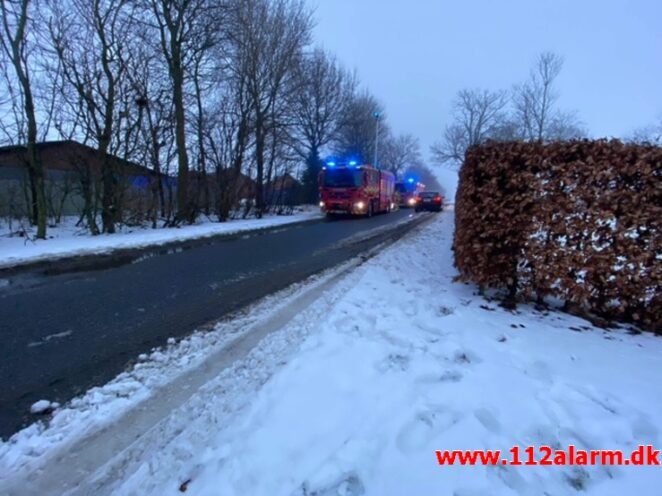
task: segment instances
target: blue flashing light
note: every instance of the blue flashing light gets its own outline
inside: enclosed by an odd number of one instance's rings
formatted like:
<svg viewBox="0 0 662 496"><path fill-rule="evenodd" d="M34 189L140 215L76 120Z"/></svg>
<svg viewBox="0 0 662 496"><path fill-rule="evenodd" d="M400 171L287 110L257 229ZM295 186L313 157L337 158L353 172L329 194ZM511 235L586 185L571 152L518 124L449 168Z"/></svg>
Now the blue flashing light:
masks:
<svg viewBox="0 0 662 496"><path fill-rule="evenodd" d="M358 165L358 162L356 160L353 160L349 161L349 166L352 166L353 167Z"/></svg>
<svg viewBox="0 0 662 496"><path fill-rule="evenodd" d="M332 161L328 161L330 162L327 162L327 166L331 167L335 167L336 166L336 162Z"/></svg>
<svg viewBox="0 0 662 496"><path fill-rule="evenodd" d="M413 178L409 178L408 181L410 183L414 183L414 179Z"/></svg>

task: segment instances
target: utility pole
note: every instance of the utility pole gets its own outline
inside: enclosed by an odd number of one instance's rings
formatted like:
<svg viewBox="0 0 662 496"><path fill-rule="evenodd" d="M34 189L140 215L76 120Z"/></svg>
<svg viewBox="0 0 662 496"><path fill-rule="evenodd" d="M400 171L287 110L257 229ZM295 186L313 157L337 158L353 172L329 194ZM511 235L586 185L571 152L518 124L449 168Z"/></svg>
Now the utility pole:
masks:
<svg viewBox="0 0 662 496"><path fill-rule="evenodd" d="M374 164L373 162L374 167L379 168L378 165L378 154L379 132L379 125L380 117L381 117L379 112L374 112L373 116L375 119L376 124L375 129L375 135L374 158Z"/></svg>

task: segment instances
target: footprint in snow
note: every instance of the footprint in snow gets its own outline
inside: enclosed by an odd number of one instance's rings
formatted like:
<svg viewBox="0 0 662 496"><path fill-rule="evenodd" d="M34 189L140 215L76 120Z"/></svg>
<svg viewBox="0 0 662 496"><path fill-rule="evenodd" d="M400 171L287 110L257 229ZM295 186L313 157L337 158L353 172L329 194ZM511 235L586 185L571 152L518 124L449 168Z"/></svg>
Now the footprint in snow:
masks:
<svg viewBox="0 0 662 496"><path fill-rule="evenodd" d="M335 480L321 487L311 488L309 482L304 482L298 491L293 494L293 496L360 496L365 494L365 488L361 480L355 472L351 472L343 474Z"/></svg>
<svg viewBox="0 0 662 496"><path fill-rule="evenodd" d="M499 421L495 415L489 410L485 408L480 408L475 411L474 414L477 419L483 426L486 430L492 433L497 434L501 432L501 425Z"/></svg>
<svg viewBox="0 0 662 496"><path fill-rule="evenodd" d="M417 453L435 441L441 433L458 423L461 417L458 413L442 408L424 411L419 413L402 427L396 437L396 444L399 450L405 454L410 454Z"/></svg>
<svg viewBox="0 0 662 496"><path fill-rule="evenodd" d="M499 465L488 465L486 468L488 479L499 479L497 480L509 488L516 494L539 494L531 491L533 488L523 477L518 469L522 467L518 467ZM497 487L497 483L491 482L492 487Z"/></svg>
<svg viewBox="0 0 662 496"><path fill-rule="evenodd" d="M647 416L640 412L637 417L633 420L631 425L633 436L636 440L642 444L658 443L658 428L649 420Z"/></svg>
<svg viewBox="0 0 662 496"><path fill-rule="evenodd" d="M417 301L418 300L410 300L404 307L404 312L406 316L411 317L415 317L419 312L419 305Z"/></svg>
<svg viewBox="0 0 662 496"><path fill-rule="evenodd" d="M578 384L568 385L569 388L596 405L600 407L605 411L613 415L618 415L621 411L621 401L615 397L604 392L596 391Z"/></svg>
<svg viewBox="0 0 662 496"><path fill-rule="evenodd" d="M646 414L625 403L617 397L606 392L587 387L580 385L569 385L568 388L609 414L623 418L628 420L632 434L633 439L642 444L649 444L657 442L659 432L656 426L650 420Z"/></svg>
<svg viewBox="0 0 662 496"><path fill-rule="evenodd" d="M564 478L569 485L578 492L582 492L586 490L590 477L589 473L582 467L575 467L568 472L564 473Z"/></svg>
<svg viewBox="0 0 662 496"><path fill-rule="evenodd" d="M525 437L531 445L543 446L548 446L555 450L563 449L564 447L558 438L556 434L558 430L558 426L554 426L545 424L535 424L524 431Z"/></svg>
<svg viewBox="0 0 662 496"><path fill-rule="evenodd" d="M585 491L589 480L594 483L601 482L606 482L614 478L620 472L621 468L617 466L603 465L595 465L597 466L576 467L562 474L564 481L578 491ZM565 427L561 427L558 431L564 448L571 444L575 445L578 449L589 450L603 449L602 441L593 437L588 433Z"/></svg>
<svg viewBox="0 0 662 496"><path fill-rule="evenodd" d="M441 375L437 374L429 374L423 375L415 379L415 382L422 384L429 384L452 383L457 383L462 380L463 376L460 372L453 370L445 370Z"/></svg>
<svg viewBox="0 0 662 496"><path fill-rule="evenodd" d="M336 328L340 330L351 330L355 322L355 319L347 315L342 316L332 320L332 325Z"/></svg>
<svg viewBox="0 0 662 496"><path fill-rule="evenodd" d="M549 384L553 383L553 375L551 367L545 362L540 360L537 360L532 362L525 368L524 373L530 377L538 380L545 383Z"/></svg>
<svg viewBox="0 0 662 496"><path fill-rule="evenodd" d="M439 327L430 325L425 318L415 318L417 319L412 319L411 324L417 328L425 332L429 336L426 336L426 340L430 342L434 342L438 341L438 337L448 335L448 332L444 330ZM435 339L435 341L431 341L431 339Z"/></svg>
<svg viewBox="0 0 662 496"><path fill-rule="evenodd" d="M383 373L389 371L406 371L409 367L410 361L410 357L405 355L391 353L385 359L381 360L377 365L378 370Z"/></svg>
<svg viewBox="0 0 662 496"><path fill-rule="evenodd" d="M465 349L461 349L456 351L453 355L453 361L458 364L463 364L480 363L481 361L480 357L471 351Z"/></svg>
<svg viewBox="0 0 662 496"><path fill-rule="evenodd" d="M450 307L442 306L438 308L438 315L443 317L444 316L448 316L453 314L454 313L454 309Z"/></svg>

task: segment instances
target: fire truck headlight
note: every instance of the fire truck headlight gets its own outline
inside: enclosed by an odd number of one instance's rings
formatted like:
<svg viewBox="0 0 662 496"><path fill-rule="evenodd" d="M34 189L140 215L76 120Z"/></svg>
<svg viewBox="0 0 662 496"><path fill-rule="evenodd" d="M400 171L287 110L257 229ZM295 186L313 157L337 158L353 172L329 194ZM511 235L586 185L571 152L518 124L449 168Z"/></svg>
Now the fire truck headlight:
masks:
<svg viewBox="0 0 662 496"><path fill-rule="evenodd" d="M325 204L323 201L320 201L319 203L319 207L322 208L324 208Z"/></svg>
<svg viewBox="0 0 662 496"><path fill-rule="evenodd" d="M362 201L360 201L356 203L355 206L358 210L363 210L365 207L365 203Z"/></svg>
<svg viewBox="0 0 662 496"><path fill-rule="evenodd" d="M408 204L411 205L415 205L416 201L414 198L410 198L408 201Z"/></svg>

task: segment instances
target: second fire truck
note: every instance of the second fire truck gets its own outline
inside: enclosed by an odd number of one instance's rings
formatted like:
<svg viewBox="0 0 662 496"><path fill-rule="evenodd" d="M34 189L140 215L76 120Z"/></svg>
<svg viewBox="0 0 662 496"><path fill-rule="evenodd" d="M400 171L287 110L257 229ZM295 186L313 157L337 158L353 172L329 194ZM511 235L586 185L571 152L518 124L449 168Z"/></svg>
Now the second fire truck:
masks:
<svg viewBox="0 0 662 496"><path fill-rule="evenodd" d="M398 199L398 203L400 207L407 207L412 208L416 206L416 199L420 193L424 191L425 185L417 181L413 178L409 178L404 181L396 183L395 188Z"/></svg>

